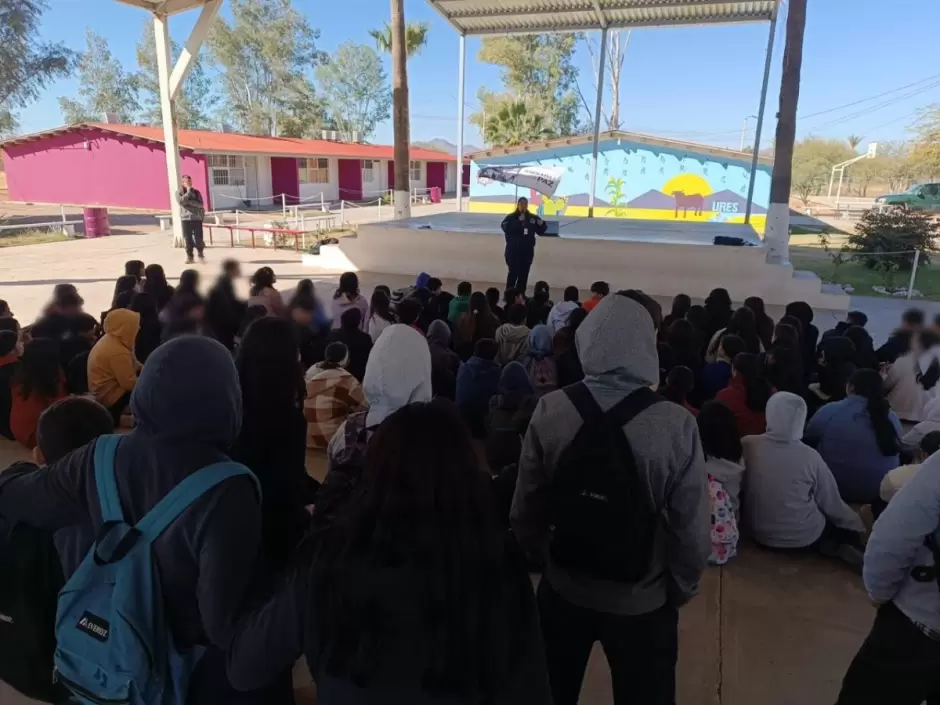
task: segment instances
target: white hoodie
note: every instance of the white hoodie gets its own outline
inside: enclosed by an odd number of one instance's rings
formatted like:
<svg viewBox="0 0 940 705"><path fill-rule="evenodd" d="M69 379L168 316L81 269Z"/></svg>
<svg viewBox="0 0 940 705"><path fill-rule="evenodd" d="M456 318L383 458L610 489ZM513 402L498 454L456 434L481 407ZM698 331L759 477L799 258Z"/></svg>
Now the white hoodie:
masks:
<svg viewBox="0 0 940 705"><path fill-rule="evenodd" d="M818 540L823 533L827 520L839 528L861 532L865 529L860 517L841 499L836 481L818 452L801 442L807 411L806 402L797 395L779 391L771 397L766 408L767 433L742 439L747 478L745 489L744 515L750 526L753 537L761 544L773 548L800 548L809 546Z"/></svg>
<svg viewBox="0 0 940 705"><path fill-rule="evenodd" d="M901 440L902 450L912 452L919 450L921 442L926 435L934 431L940 431L940 396L928 402L923 410L922 420L903 436Z"/></svg>
<svg viewBox="0 0 940 705"><path fill-rule="evenodd" d="M886 397L895 413L903 421L920 422L924 417L925 407L936 397L940 384L929 391L924 389L919 380L919 375L921 367L918 354L912 351L898 358L889 368L885 381Z"/></svg>
<svg viewBox="0 0 940 705"><path fill-rule="evenodd" d="M580 307L579 302L563 301L554 305L550 311L547 321L547 324L553 333L566 326L570 315L574 310Z"/></svg>

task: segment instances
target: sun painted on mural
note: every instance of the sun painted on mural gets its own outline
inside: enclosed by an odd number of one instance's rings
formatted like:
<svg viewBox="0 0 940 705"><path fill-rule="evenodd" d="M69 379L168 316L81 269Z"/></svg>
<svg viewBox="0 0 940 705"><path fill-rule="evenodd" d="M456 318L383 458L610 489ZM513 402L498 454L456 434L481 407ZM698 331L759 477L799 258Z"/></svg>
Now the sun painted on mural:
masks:
<svg viewBox="0 0 940 705"><path fill-rule="evenodd" d="M609 140L600 145L594 201L594 216L602 217L709 222L744 222L751 165L746 159L718 158L706 152L681 151L621 140ZM562 177L554 194L550 197L528 189L517 189L510 184L471 178L470 211L500 213L520 196L526 196L535 210L543 217L587 216L590 202L590 155L591 145L562 146L548 151L497 157L485 162L472 162L471 173L476 174L482 165L534 165L562 168ZM770 183L770 164L761 164L757 172L751 221L760 231L766 217Z"/></svg>

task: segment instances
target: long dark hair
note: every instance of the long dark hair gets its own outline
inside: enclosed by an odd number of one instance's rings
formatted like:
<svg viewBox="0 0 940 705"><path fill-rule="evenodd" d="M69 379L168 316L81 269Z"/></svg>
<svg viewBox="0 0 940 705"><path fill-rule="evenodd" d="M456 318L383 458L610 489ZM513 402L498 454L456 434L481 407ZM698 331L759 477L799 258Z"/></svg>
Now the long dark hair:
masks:
<svg viewBox="0 0 940 705"><path fill-rule="evenodd" d="M111 304L111 309L120 308L125 308L130 305L134 292L134 290L138 283L137 278L131 275L125 275L118 278L116 281Z"/></svg>
<svg viewBox="0 0 940 705"><path fill-rule="evenodd" d="M663 387L659 389L659 393L668 400L680 405L685 405L687 402L687 398L693 389L695 377L691 369L683 365L676 365L669 373L666 379L666 383Z"/></svg>
<svg viewBox="0 0 940 705"><path fill-rule="evenodd" d="M845 398L847 382L856 369L853 361L856 353L854 343L847 338L836 336L824 340L820 347L821 360L825 363L818 366L818 381L820 390L831 400L840 400Z"/></svg>
<svg viewBox="0 0 940 705"><path fill-rule="evenodd" d="M674 354L674 359L678 364L682 364L694 369L701 367L702 361L700 357L700 341L697 331L692 323L683 318L674 320L669 327L666 336L666 342Z"/></svg>
<svg viewBox="0 0 940 705"><path fill-rule="evenodd" d="M482 338L495 336L495 325L490 307L485 294L481 292L474 292L470 297L468 310L465 318L461 325L462 333L467 337L475 341Z"/></svg>
<svg viewBox="0 0 940 705"><path fill-rule="evenodd" d="M437 399L429 403L410 404L392 414L380 426L366 448L361 478L340 515L308 545L313 553L309 602L315 609L323 649L312 669L368 687L383 685L381 663L387 660L388 650L400 646L403 627L427 640L417 652L411 686L431 693L456 694L472 702L487 702L508 673L512 635L506 623L510 608L504 538L495 519L488 479L479 469L469 433L452 403ZM409 615L406 628L402 623L402 615Z"/></svg>
<svg viewBox="0 0 940 705"><path fill-rule="evenodd" d="M757 331L755 315L751 309L746 307L742 307L735 310L725 330L725 334L729 334L736 335L744 341L747 347L747 351L753 354L759 354L761 350L761 341Z"/></svg>
<svg viewBox="0 0 940 705"><path fill-rule="evenodd" d="M686 294L678 294L673 299L670 313L669 315L676 319L685 317L692 305L691 298Z"/></svg>
<svg viewBox="0 0 940 705"><path fill-rule="evenodd" d="M166 277L165 272L162 266L158 264L150 264L145 269L145 278L142 291L152 296L158 310L166 306L175 291L168 283Z"/></svg>
<svg viewBox="0 0 940 705"><path fill-rule="evenodd" d="M359 280L357 274L353 272L345 272L340 276L339 285L334 294L333 298L338 299L345 294L349 300L355 300L359 295Z"/></svg>
<svg viewBox="0 0 940 705"><path fill-rule="evenodd" d="M765 348L769 348L773 337L774 325L773 319L767 315L764 299L754 296L745 299L744 305L754 313L756 331Z"/></svg>
<svg viewBox="0 0 940 705"><path fill-rule="evenodd" d="M254 297L260 295L264 290L269 288L273 289L276 282L275 274L272 268L266 266L258 269L251 277L250 296Z"/></svg>
<svg viewBox="0 0 940 705"><path fill-rule="evenodd" d="M703 405L697 417L697 422L704 452L707 458L716 458L728 460L736 463L740 462L743 455L743 449L736 419L730 408L720 402L710 401Z"/></svg>
<svg viewBox="0 0 940 705"><path fill-rule="evenodd" d="M892 423L890 406L885 397L883 381L879 372L871 369L863 369L855 372L850 378L848 382L851 393L865 398L867 402L867 409L874 431L879 451L885 456L894 456L900 452L900 444L894 424Z"/></svg>
<svg viewBox="0 0 940 705"><path fill-rule="evenodd" d="M47 338L36 338L26 344L13 377L13 383L19 386L21 395L23 399L35 396L48 400L54 399L60 395L63 378L63 372L61 368L59 346L55 341Z"/></svg>
<svg viewBox="0 0 940 705"><path fill-rule="evenodd" d="M254 429L285 430L301 406L305 392L303 372L299 357L299 349L295 328L290 320L272 317L261 317L250 323L242 338L235 357L235 363L241 385L244 417L243 431Z"/></svg>
<svg viewBox="0 0 940 705"><path fill-rule="evenodd" d="M198 290L200 279L200 275L198 271L194 269L188 269L181 272L179 283L176 289L176 294L190 294L199 295Z"/></svg>
<svg viewBox="0 0 940 705"><path fill-rule="evenodd" d="M376 316L390 323L395 323L396 319L390 310L390 300L387 294L383 291L379 290L375 290L372 295L370 303L370 308L371 314Z"/></svg>
<svg viewBox="0 0 940 705"><path fill-rule="evenodd" d="M743 380L746 390L746 405L753 412L765 413L767 403L772 393L772 386L764 377L759 356L751 353L740 353L733 359L733 369Z"/></svg>

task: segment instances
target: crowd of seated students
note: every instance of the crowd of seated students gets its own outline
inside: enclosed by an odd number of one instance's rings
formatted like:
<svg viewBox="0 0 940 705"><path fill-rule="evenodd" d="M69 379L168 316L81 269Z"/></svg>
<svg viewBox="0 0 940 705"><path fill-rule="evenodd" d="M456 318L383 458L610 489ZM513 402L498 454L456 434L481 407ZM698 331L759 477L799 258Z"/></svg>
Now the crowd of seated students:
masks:
<svg viewBox="0 0 940 705"><path fill-rule="evenodd" d="M402 290L379 286L367 298L355 273L345 273L325 305L309 280L284 297L268 266L254 273L247 301L237 297L238 262L228 261L204 297L198 271L186 270L173 288L160 267L133 261L117 281L111 308L99 318L86 314L76 288L60 284L37 322L22 327L0 300L0 434L40 450L49 468L14 468L0 479L0 519L72 536L62 560L66 580L92 544L103 518L96 508L94 440L108 425L53 456L43 449L43 426L75 424L73 415L53 415L68 395L82 395L115 426L130 426L115 459L124 510L137 522L179 481L223 457L249 467L261 489L236 477L213 490L173 525L155 551L174 636L183 647L209 647L190 684L192 702L236 702L233 690L250 691L248 702L289 703L291 664L306 655L323 703L576 702L590 646L599 639L609 659L617 701L674 702L677 609L694 596L705 564L733 558L739 531L770 551L824 553L861 568L865 526L852 505L872 505L879 553L865 583L887 603L908 589L899 575L889 596L886 557L912 521L893 505L924 508L904 489L909 483L940 502L940 461L927 460L940 446L940 337L913 311L886 343L876 350L860 311L820 336L811 307L796 301L776 323L755 296L735 310L727 291L716 288L700 307L680 293L667 316L649 296L596 281L585 304L573 286L554 304L547 282L536 282L533 297L460 283L453 295L426 273ZM609 453L589 456L597 462L624 462L669 525L669 548L648 552L642 581L629 585L587 572L583 561L552 547L555 518L573 510L570 447L581 448L586 437L612 442ZM329 472L321 487L305 471L307 449L325 450ZM919 592L896 607L912 621L924 614ZM534 565L545 572L536 599L524 571ZM869 676L855 664L846 679L847 692ZM882 608L897 632L897 615Z"/></svg>

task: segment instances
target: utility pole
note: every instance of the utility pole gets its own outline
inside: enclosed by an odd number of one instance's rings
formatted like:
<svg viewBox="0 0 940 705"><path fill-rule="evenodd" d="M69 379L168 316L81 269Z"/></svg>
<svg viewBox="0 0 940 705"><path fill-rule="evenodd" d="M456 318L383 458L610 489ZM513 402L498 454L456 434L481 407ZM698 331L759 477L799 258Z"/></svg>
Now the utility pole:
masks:
<svg viewBox="0 0 940 705"><path fill-rule="evenodd" d="M393 66L393 110L395 187L393 205L394 217L398 219L410 217L411 194L410 177L410 150L409 97L407 74L407 61L406 28L404 14L403 0L391 0L391 46Z"/></svg>

